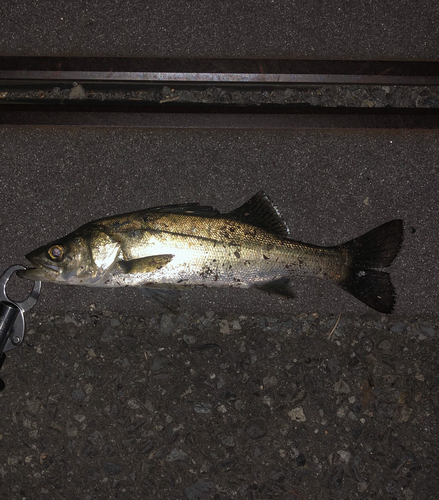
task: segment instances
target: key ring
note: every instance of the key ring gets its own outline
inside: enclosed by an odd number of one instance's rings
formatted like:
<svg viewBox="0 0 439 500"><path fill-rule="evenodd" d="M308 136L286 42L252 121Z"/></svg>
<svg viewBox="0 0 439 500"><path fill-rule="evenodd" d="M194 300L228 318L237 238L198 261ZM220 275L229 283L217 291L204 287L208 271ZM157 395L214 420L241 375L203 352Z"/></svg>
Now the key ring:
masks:
<svg viewBox="0 0 439 500"><path fill-rule="evenodd" d="M9 299L6 293L6 286L13 273L19 270L25 270L25 267L17 264L8 268L0 278L0 369L6 358L5 352L9 351L19 346L23 343L25 334L25 324L24 313L30 309L37 303L41 289L41 281L35 281L33 288L29 296L23 301L19 302L15 302ZM6 387L4 381L0 377L0 392Z"/></svg>
<svg viewBox="0 0 439 500"><path fill-rule="evenodd" d="M35 281L33 288L30 294L24 301L16 302L9 299L6 293L6 286L13 273L19 270L26 270L24 266L17 264L9 267L0 278L0 355L21 345L23 342L25 334L25 324L24 313L29 310L37 303L41 289L41 281Z"/></svg>

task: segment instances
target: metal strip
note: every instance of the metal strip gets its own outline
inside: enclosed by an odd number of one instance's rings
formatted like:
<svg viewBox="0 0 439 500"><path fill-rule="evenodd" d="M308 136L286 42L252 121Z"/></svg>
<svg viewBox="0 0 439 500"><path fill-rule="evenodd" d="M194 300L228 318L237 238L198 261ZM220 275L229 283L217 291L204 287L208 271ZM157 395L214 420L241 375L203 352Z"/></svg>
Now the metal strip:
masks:
<svg viewBox="0 0 439 500"><path fill-rule="evenodd" d="M383 75L330 74L283 74L279 73L271 74L249 73L211 73L145 72L64 71L7 71L0 70L0 85L9 82L48 82L84 82L88 81L105 82L137 82L164 83L168 82L191 83L225 83L244 84L248 83L263 84L340 84L373 85L439 85L439 76L417 76Z"/></svg>

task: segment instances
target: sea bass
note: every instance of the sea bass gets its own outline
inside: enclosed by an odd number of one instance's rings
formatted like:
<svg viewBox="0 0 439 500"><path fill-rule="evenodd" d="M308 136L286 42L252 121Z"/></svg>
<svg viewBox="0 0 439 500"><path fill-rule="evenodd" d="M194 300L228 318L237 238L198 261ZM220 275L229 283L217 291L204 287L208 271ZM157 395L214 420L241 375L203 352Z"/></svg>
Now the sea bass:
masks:
<svg viewBox="0 0 439 500"><path fill-rule="evenodd" d="M289 281L296 276L312 276L325 279L336 284L373 309L388 314L394 309L395 293L388 273L380 270L390 265L400 250L403 238L403 221L398 219L388 222L359 237L337 246L325 247L290 240L288 228L268 196L262 190L240 207L224 214L211 207L197 204L187 204L156 207L97 220L84 225L69 235L31 252L25 257L36 267L17 272L22 278L89 287L139 287L151 298L163 303L167 300L165 290L198 286L219 287L254 288L287 297L294 297Z"/></svg>

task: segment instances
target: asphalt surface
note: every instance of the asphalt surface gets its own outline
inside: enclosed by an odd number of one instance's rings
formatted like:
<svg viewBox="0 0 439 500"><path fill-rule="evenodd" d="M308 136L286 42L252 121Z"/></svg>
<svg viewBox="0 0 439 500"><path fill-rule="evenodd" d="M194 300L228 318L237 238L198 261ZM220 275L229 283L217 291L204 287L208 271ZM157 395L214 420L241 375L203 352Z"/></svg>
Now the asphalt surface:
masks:
<svg viewBox="0 0 439 500"><path fill-rule="evenodd" d="M24 255L35 248L67 234L90 220L153 206L196 201L227 211L238 206L260 189L264 189L275 202L289 225L292 239L323 245L333 245L355 237L392 218L402 218L405 222L405 239L403 248L391 269L398 296L396 313L402 315L435 315L437 311L438 279L437 210L439 140L435 131L255 130L221 130L66 128L5 127L0 130L2 177L0 196L5 204L0 220L3 237L0 242L0 267L5 268L14 263L26 263ZM343 291L328 283L307 279L294 282L297 299L290 302L253 291L233 290L192 290L183 292L182 303L185 310L201 312L207 310L225 313L254 313L271 314L289 312L368 312L367 308ZM44 284L38 310L56 312L68 309L86 312L92 302L99 308L137 314L154 312L156 308L135 290L106 289L98 290Z"/></svg>
<svg viewBox="0 0 439 500"><path fill-rule="evenodd" d="M134 290L93 290L44 284L40 301L28 315L25 345L9 353L0 374L7 386L0 394L0 499L56 499L263 500L364 499L431 500L438 492L438 265L437 212L439 132L422 130L272 129L215 129L215 116L205 116L205 128L180 129L166 116L167 128L42 127L0 127L0 270L24 261L25 253L96 218L157 205L196 201L229 211L263 188L277 204L295 239L326 246L345 241L395 217L405 219L405 242L391 269L398 295L395 313L387 317L370 310L335 286L311 279L294 281L297 299L286 301L254 291L194 290L184 292L177 316L155 306ZM1 55L64 55L170 57L268 57L436 60L438 55L438 3L372 2L323 6L321 2L233 3L233 9L217 2L189 3L179 10L173 2L75 2L66 7L57 2L0 4ZM354 89L338 96L333 87L324 95L304 90L290 98L321 105L370 106L437 107L437 88L418 92ZM15 277L7 288L12 298L23 298L32 285Z"/></svg>
<svg viewBox="0 0 439 500"><path fill-rule="evenodd" d="M216 314L211 310L200 314L155 314L144 316L94 309L85 313L29 314L27 345L10 354L1 373L7 386L0 396L2 423L0 437L0 483L2 499L99 499L204 500L256 499L263 500L371 499L434 500L439 486L437 471L438 396L438 322L390 317L345 315L295 314L279 316Z"/></svg>
<svg viewBox="0 0 439 500"><path fill-rule="evenodd" d="M187 1L177 4L169 0L92 2L80 0L66 4L51 0L44 2L2 2L0 6L0 23L1 55L83 56L200 57L261 57L319 59L434 60L438 58L439 37L439 6L434 0L425 0L414 3L392 1L342 2L296 1L278 0L248 3L244 1L229 3L207 1L199 2Z"/></svg>
<svg viewBox="0 0 439 500"><path fill-rule="evenodd" d="M0 396L3 423L0 432L0 487L4 499L151 499L176 500L283 499L433 499L437 493L438 379L437 250L438 132L421 130L272 129L43 127L19 126L0 128L1 200L0 268L24 262L24 253L95 218L154 205L195 201L228 211L262 188L275 200L296 239L328 246L347 240L397 216L406 220L406 235L403 249L391 268L398 295L396 313L386 317L370 310L338 288L312 279L294 281L297 299L285 301L252 291L189 290L183 294L181 311L176 316L150 303L135 290L92 290L43 284L41 299L27 317L27 334L23 346L9 353L0 374L7 386ZM7 289L12 298L23 298L31 284L15 278Z"/></svg>

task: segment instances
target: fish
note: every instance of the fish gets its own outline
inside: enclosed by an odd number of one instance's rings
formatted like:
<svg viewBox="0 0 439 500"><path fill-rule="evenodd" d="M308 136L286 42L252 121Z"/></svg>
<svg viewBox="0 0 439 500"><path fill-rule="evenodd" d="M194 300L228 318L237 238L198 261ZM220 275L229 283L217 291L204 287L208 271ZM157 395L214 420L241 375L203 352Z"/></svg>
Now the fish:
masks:
<svg viewBox="0 0 439 500"><path fill-rule="evenodd" d="M86 224L64 237L31 251L26 257L33 267L17 272L21 278L61 284L91 287L133 287L141 289L149 298L165 306L175 303L174 297L178 290L193 287L227 287L258 290L288 298L294 297L291 281L298 276L311 276L329 281L352 295L372 309L384 313L391 313L395 307L396 294L388 272L382 269L389 267L398 254L403 242L403 220L397 219L391 220L360 236L335 246L319 246L290 239L290 232L278 209L264 191L259 191L241 206L226 213L221 213L214 208L193 203L160 206L99 219Z"/></svg>

